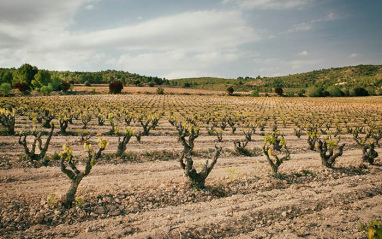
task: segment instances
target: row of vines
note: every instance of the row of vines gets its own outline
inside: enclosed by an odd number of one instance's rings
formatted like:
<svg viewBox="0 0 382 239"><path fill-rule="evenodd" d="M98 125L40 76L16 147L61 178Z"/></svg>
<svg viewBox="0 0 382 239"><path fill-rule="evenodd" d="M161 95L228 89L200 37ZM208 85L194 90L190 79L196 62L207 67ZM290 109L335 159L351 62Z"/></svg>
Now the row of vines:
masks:
<svg viewBox="0 0 382 239"><path fill-rule="evenodd" d="M192 188L205 188L206 179L222 154L229 152L238 156L264 155L274 176L279 177L280 168L285 160L293 160L294 141L303 139L306 143L305 150L316 151L322 162L323 167L333 168L337 160L347 149L358 148L362 155L362 161L367 164L374 164L378 154L376 150L382 138L382 110L379 98L360 99L354 102L339 101L294 99L286 101L281 98L235 99L237 98L163 95L139 95L109 96L71 96L15 98L4 98L0 100L0 120L3 137L17 138L18 150L23 153L18 156L37 167L48 164L49 155L56 155L57 165L70 180L71 185L62 204L66 209L72 207L78 186L83 178L89 174L96 163L108 153L108 157L120 158L125 156L130 142L134 140L143 146L135 150L148 150L144 143L146 137L158 138L162 136L169 136L174 138L172 147L179 152L177 159ZM210 143L209 157L199 170L194 164L194 149L198 148L198 139L201 136ZM57 153L49 147L53 138L61 138L61 151ZM5 160L11 156L2 155L2 160Z"/></svg>

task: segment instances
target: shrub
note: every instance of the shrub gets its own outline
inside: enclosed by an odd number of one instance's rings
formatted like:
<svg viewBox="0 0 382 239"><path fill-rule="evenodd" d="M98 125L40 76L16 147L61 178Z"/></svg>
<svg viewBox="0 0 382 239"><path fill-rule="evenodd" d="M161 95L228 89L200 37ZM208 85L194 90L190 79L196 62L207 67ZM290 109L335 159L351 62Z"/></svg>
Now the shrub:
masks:
<svg viewBox="0 0 382 239"><path fill-rule="evenodd" d="M87 158L85 163L85 167L84 171L81 171L77 168L76 161L73 157L72 149L70 146L64 145L61 153L60 154L60 166L61 170L71 181L71 186L66 194L64 199L63 206L68 209L71 208L76 199L75 195L78 187L83 178L89 174L92 168L96 163L101 156L102 151L106 149L108 145L108 141L102 138L98 138L98 146L99 148L96 154L91 145L86 143L84 145L84 150L87 154Z"/></svg>
<svg viewBox="0 0 382 239"><path fill-rule="evenodd" d="M0 108L0 124L6 128L6 130L7 134L12 135L16 132L14 131L15 125L15 109L6 109Z"/></svg>
<svg viewBox="0 0 382 239"><path fill-rule="evenodd" d="M233 95L234 91L234 90L233 86L229 86L226 90L228 94L229 95Z"/></svg>
<svg viewBox="0 0 382 239"><path fill-rule="evenodd" d="M312 86L314 87L309 87L306 92L309 97L322 97L323 95L323 89L321 88L316 87Z"/></svg>
<svg viewBox="0 0 382 239"><path fill-rule="evenodd" d="M181 167L184 171L185 176L190 180L191 186L192 188L201 189L205 189L205 181L208 176L212 170L218 159L223 148L215 146L215 154L210 164L208 158L205 162L201 171L197 172L194 166L194 162L192 158L191 153L194 147L194 140L198 137L200 132L200 128L194 124L189 124L185 122L178 122L174 119L170 119L169 122L174 126L175 126L178 132L178 141L182 143L184 149L183 150L181 158L179 160Z"/></svg>
<svg viewBox="0 0 382 239"><path fill-rule="evenodd" d="M122 89L123 89L123 85L122 82L118 81L115 81L109 84L109 92L112 94L116 94L121 93Z"/></svg>
<svg viewBox="0 0 382 239"><path fill-rule="evenodd" d="M336 86L332 85L334 86L329 86L327 89L327 91L331 97L341 97L345 95L344 92L342 92L341 88L338 86Z"/></svg>
<svg viewBox="0 0 382 239"><path fill-rule="evenodd" d="M164 89L160 87L156 89L156 93L160 95L163 95L164 93Z"/></svg>
<svg viewBox="0 0 382 239"><path fill-rule="evenodd" d="M142 135L144 136L148 136L151 130L156 128L158 124L160 117L160 115L158 114L151 114L153 115L148 115L147 117L143 115L139 117L136 119L141 125L143 129Z"/></svg>
<svg viewBox="0 0 382 239"><path fill-rule="evenodd" d="M353 138L356 142L362 149L362 158L364 162L367 162L371 164L374 164L374 159L379 156L378 155L377 151L375 150L375 146L378 145L379 137L377 137L378 132L381 132L377 129L373 129L365 130L365 132L361 132L363 131L362 127L357 126L352 129ZM372 141L371 138L375 138ZM360 135L363 134L362 136Z"/></svg>
<svg viewBox="0 0 382 239"><path fill-rule="evenodd" d="M43 86L40 88L40 92L44 95L49 95L52 91L53 90L51 86L49 85L47 86Z"/></svg>
<svg viewBox="0 0 382 239"><path fill-rule="evenodd" d="M66 92L70 89L71 85L70 83L66 82L62 82L58 88L58 90L65 92Z"/></svg>
<svg viewBox="0 0 382 239"><path fill-rule="evenodd" d="M182 87L185 88L190 88L191 86L191 84L187 82L186 82L182 84Z"/></svg>
<svg viewBox="0 0 382 239"><path fill-rule="evenodd" d="M20 83L16 83L14 86L14 88L19 90L20 92L25 93L29 90L29 85L27 83L23 82L18 82Z"/></svg>
<svg viewBox="0 0 382 239"><path fill-rule="evenodd" d="M350 88L349 95L352 96L367 96L369 95L368 91L364 88L360 87L356 87L351 89Z"/></svg>
<svg viewBox="0 0 382 239"><path fill-rule="evenodd" d="M344 87L341 89L344 94L344 96L349 96L350 94L350 92L348 88Z"/></svg>
<svg viewBox="0 0 382 239"><path fill-rule="evenodd" d="M290 153L287 146L283 135L281 135L278 131L274 131L271 133L266 135L264 138L265 143L262 149L263 149L263 153L266 155L268 163L269 163L273 172L275 176L279 175L278 173L278 169L283 162L289 160L290 160Z"/></svg>
<svg viewBox="0 0 382 239"><path fill-rule="evenodd" d="M8 95L12 89L12 86L8 83L4 83L0 85L0 90L6 95Z"/></svg>
<svg viewBox="0 0 382 239"><path fill-rule="evenodd" d="M44 145L43 145L41 137L43 132L42 131L38 132L34 129L31 134L34 138L30 148L29 150L28 145L29 144L27 138L30 134L22 132L19 137L18 143L23 146L25 153L27 157L32 163L35 161L39 161L45 158L46 153L48 149L53 133L54 129L54 124L52 124L52 126ZM36 150L38 148L39 152L38 154Z"/></svg>
<svg viewBox="0 0 382 239"><path fill-rule="evenodd" d="M123 153L124 153L131 138L134 134L135 132L131 129L126 129L125 128L123 137L119 136L118 139L118 146L116 154L117 157L121 157Z"/></svg>
<svg viewBox="0 0 382 239"><path fill-rule="evenodd" d="M249 141L248 140L242 141L237 140L233 142L235 143L234 144L235 152L239 155L248 156L252 156L252 155L251 151L246 148L247 145Z"/></svg>
<svg viewBox="0 0 382 239"><path fill-rule="evenodd" d="M258 90L254 90L251 92L251 96L254 97L259 97L259 91Z"/></svg>
<svg viewBox="0 0 382 239"><path fill-rule="evenodd" d="M87 80L84 84L84 85L89 87L90 85L91 87L91 83L88 81Z"/></svg>
<svg viewBox="0 0 382 239"><path fill-rule="evenodd" d="M379 216L379 218L375 218L375 219L367 223L361 223L360 226L360 231L362 231L366 232L366 235L368 239L378 239L382 238L382 220Z"/></svg>
<svg viewBox="0 0 382 239"><path fill-rule="evenodd" d="M377 95L376 94L376 89L374 87L370 86L369 86L367 87L366 88L367 93L368 91L368 95L373 96Z"/></svg>
<svg viewBox="0 0 382 239"><path fill-rule="evenodd" d="M331 138L331 136L329 136L322 139L317 138L317 147L321 157L322 163L322 165L329 168L333 168L335 161L338 157L342 156L345 144L339 145L340 138L339 136L337 140ZM336 152L333 151L335 150Z"/></svg>
<svg viewBox="0 0 382 239"><path fill-rule="evenodd" d="M288 91L287 93L288 97L294 97L295 96L295 92L293 91Z"/></svg>
<svg viewBox="0 0 382 239"><path fill-rule="evenodd" d="M299 97L303 97L305 93L305 90L304 89L300 89L297 94L298 94Z"/></svg>
<svg viewBox="0 0 382 239"><path fill-rule="evenodd" d="M276 87L275 89L275 93L276 93L280 96L282 96L284 91L283 90L281 87Z"/></svg>

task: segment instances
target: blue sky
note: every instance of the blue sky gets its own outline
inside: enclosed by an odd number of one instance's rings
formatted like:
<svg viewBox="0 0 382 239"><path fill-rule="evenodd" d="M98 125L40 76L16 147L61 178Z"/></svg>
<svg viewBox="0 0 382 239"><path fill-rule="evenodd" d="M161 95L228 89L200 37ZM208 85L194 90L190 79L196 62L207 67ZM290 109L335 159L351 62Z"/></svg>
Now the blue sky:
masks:
<svg viewBox="0 0 382 239"><path fill-rule="evenodd" d="M209 76L235 78L242 76L276 76L327 68L363 64L382 64L382 1L375 0L204 0L41 0L0 0L0 67L18 67L24 63L29 63L41 69L81 71L97 71L111 69L127 71L144 75L164 77L168 79Z"/></svg>

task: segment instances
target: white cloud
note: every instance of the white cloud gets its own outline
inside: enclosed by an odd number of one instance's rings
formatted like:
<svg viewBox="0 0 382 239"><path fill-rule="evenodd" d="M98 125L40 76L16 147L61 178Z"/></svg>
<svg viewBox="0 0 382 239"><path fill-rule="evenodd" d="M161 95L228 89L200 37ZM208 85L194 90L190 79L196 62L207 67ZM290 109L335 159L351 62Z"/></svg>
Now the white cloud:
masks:
<svg viewBox="0 0 382 239"><path fill-rule="evenodd" d="M290 29L287 30L288 33L292 33L302 31L306 31L310 30L314 28L315 24L320 23L334 21L341 18L340 16L334 13L330 13L325 16L320 18L314 19L308 22L305 22L293 25Z"/></svg>
<svg viewBox="0 0 382 239"><path fill-rule="evenodd" d="M15 28L21 28L23 29L28 26L34 26L27 30L33 31L36 29L42 29L53 26L62 28L70 23L70 21L80 6L93 1L91 0L68 0L62 1L40 0L31 1L29 0L2 0L0 3L0 23L3 25L9 25Z"/></svg>
<svg viewBox="0 0 382 239"><path fill-rule="evenodd" d="M232 51L215 51L193 52L189 52L177 50L178 51L167 51L163 52L161 51L154 53L128 54L121 55L117 58L109 59L105 62L109 65L119 69L125 69L133 72L154 71L160 71L165 70L178 73L181 72L189 72L193 73L198 72L202 69L206 69L213 66L237 61L243 54L234 50ZM165 75L166 78L174 79L178 77Z"/></svg>
<svg viewBox="0 0 382 239"><path fill-rule="evenodd" d="M92 10L99 0L75 0L59 1L39 0L31 2L27 0L14 1L10 0L0 1L0 48L5 53L0 55L0 62L2 67L20 65L25 62L36 65L40 68L79 70L93 70L96 65L103 65L101 61L107 62L109 67L144 73L147 70L167 70L168 72L187 69L191 71L226 62L232 62L241 57L241 53L235 50L239 45L260 39L252 27L247 26L241 11L206 11L186 12L145 21L142 17L139 23L122 27L82 33L72 33L68 30L70 25L75 23L73 19L80 9L85 10ZM109 51L108 55L102 54Z"/></svg>
<svg viewBox="0 0 382 239"><path fill-rule="evenodd" d="M92 2L92 0L73 0L61 1L39 0L34 1L24 0L12 1L14 0L2 0L0 3L0 36L2 36L0 40L0 45L5 46L9 49L20 50L29 48L31 51L35 52L42 48L47 43L55 47L58 39L65 39L69 34L66 30L67 27L74 23L73 18L80 6Z"/></svg>
<svg viewBox="0 0 382 239"><path fill-rule="evenodd" d="M341 18L342 17L332 12L330 13L325 16L324 17L312 20L311 23L322 22L328 22L336 20Z"/></svg>
<svg viewBox="0 0 382 239"><path fill-rule="evenodd" d="M312 0L223 0L222 3L225 4L233 3L238 5L243 8L251 8L270 9L285 9L300 8L304 6L309 5L314 1Z"/></svg>
<svg viewBox="0 0 382 239"><path fill-rule="evenodd" d="M91 5L87 5L85 8L90 11L91 10L92 10L96 7L94 5L90 4Z"/></svg>
<svg viewBox="0 0 382 239"><path fill-rule="evenodd" d="M68 47L91 48L98 47L111 46L118 49L129 50L159 50L166 51L180 49L192 51L202 51L208 49L230 48L235 47L243 43L249 42L260 39L252 28L247 26L240 12L234 11L200 11L196 12L187 12L171 16L163 17L140 23L135 25L93 32L72 36L61 44Z"/></svg>
<svg viewBox="0 0 382 239"><path fill-rule="evenodd" d="M312 29L313 27L314 26L310 23L301 23L293 25L290 29L287 30L288 33L292 33L302 31L307 31Z"/></svg>
<svg viewBox="0 0 382 239"><path fill-rule="evenodd" d="M354 58L359 56L359 54L355 53L353 53L349 55L349 58Z"/></svg>
<svg viewBox="0 0 382 239"><path fill-rule="evenodd" d="M305 56L309 55L308 51L301 51L303 52L299 52L298 55L301 56Z"/></svg>

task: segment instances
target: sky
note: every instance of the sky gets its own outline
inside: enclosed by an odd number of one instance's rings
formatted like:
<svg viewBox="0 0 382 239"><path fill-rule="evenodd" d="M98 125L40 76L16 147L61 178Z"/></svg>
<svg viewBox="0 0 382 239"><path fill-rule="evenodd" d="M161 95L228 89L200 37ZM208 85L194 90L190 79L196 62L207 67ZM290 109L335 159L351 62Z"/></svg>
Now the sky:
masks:
<svg viewBox="0 0 382 239"><path fill-rule="evenodd" d="M382 64L382 1L378 0L64 0L0 0L0 68L20 67L23 63L28 63L41 69L79 71L121 70L148 76L156 76L170 79L207 76L228 78L266 76L279 76L327 68L364 64Z"/></svg>

